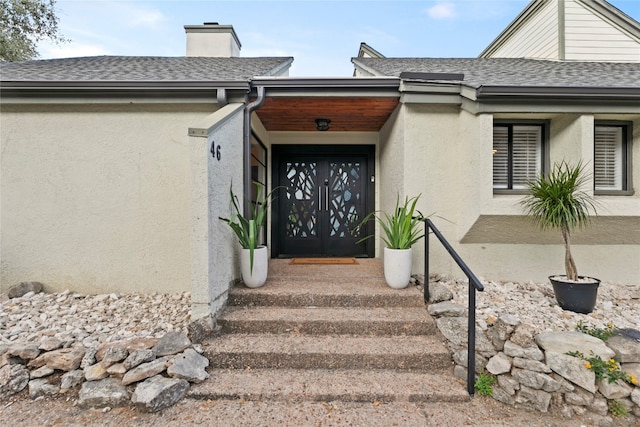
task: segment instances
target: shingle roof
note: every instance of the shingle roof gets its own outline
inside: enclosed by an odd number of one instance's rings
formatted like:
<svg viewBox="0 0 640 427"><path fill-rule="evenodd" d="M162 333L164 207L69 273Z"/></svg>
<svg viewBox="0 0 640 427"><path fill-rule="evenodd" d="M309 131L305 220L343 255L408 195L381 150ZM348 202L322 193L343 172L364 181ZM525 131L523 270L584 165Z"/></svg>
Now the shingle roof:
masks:
<svg viewBox="0 0 640 427"><path fill-rule="evenodd" d="M640 88L640 63L575 62L509 58L473 58L461 59L439 58L352 58L354 64L363 66L377 75L398 77L403 72L440 73L464 73L464 79L461 83L471 87L494 86L540 87Z"/></svg>
<svg viewBox="0 0 640 427"><path fill-rule="evenodd" d="M88 81L146 81L157 82L180 81L245 81L256 76L270 76L292 61L291 57L230 58L210 57L138 57L116 56L98 56L61 59L37 60L12 63L0 63L0 81L73 81L77 82Z"/></svg>

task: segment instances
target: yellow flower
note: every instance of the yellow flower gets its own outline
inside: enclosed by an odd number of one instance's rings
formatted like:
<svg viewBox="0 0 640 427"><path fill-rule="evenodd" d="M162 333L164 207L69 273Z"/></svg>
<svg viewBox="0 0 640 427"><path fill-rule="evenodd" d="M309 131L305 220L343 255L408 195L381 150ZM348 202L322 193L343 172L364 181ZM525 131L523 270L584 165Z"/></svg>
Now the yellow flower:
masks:
<svg viewBox="0 0 640 427"><path fill-rule="evenodd" d="M587 361L584 365L587 369L591 369L592 367L592 365L588 362Z"/></svg>
<svg viewBox="0 0 640 427"><path fill-rule="evenodd" d="M609 361L610 364L614 364L616 363L615 359L611 358Z"/></svg>
<svg viewBox="0 0 640 427"><path fill-rule="evenodd" d="M629 374L630 382L633 384L637 384L638 381L633 375Z"/></svg>

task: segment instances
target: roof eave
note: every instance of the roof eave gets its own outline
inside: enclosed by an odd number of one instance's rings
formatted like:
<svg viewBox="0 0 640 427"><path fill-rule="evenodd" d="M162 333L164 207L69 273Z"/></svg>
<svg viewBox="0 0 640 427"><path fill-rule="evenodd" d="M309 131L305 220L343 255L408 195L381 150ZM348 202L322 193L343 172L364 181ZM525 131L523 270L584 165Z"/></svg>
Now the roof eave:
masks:
<svg viewBox="0 0 640 427"><path fill-rule="evenodd" d="M640 87L583 87L539 86L481 86L476 91L478 100L490 97L508 97L512 98L517 97L560 98L593 98L604 99L604 98L629 100L640 99Z"/></svg>

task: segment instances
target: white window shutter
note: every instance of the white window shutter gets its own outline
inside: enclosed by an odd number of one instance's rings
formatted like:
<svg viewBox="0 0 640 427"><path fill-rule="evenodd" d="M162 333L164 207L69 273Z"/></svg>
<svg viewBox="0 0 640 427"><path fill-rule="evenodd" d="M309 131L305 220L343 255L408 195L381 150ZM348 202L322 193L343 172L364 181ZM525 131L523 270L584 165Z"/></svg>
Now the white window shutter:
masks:
<svg viewBox="0 0 640 427"><path fill-rule="evenodd" d="M518 125L513 127L513 189L527 189L527 181L534 180L541 170L541 156L542 130L541 126L534 126Z"/></svg>
<svg viewBox="0 0 640 427"><path fill-rule="evenodd" d="M622 168L623 140L622 127L618 126L595 126L595 139L594 170L595 190L622 190Z"/></svg>
<svg viewBox="0 0 640 427"><path fill-rule="evenodd" d="M494 127L493 138L493 188L500 189L508 189L508 127Z"/></svg>

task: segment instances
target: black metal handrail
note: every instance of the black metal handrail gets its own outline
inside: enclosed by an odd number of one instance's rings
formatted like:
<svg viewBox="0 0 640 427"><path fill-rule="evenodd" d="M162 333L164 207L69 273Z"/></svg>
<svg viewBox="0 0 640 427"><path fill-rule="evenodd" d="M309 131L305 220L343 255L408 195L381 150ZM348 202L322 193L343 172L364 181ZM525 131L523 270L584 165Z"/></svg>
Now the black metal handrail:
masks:
<svg viewBox="0 0 640 427"><path fill-rule="evenodd" d="M469 395L473 396L475 391L475 322L476 296L476 291L484 291L484 286L453 248L441 233L435 226L430 219L425 218L425 247L424 264L425 268L424 277L424 300L426 304L429 300L429 231L431 230L467 277L469 282L468 305L468 331L467 338L468 348L467 357L468 361L467 384L467 390Z"/></svg>

